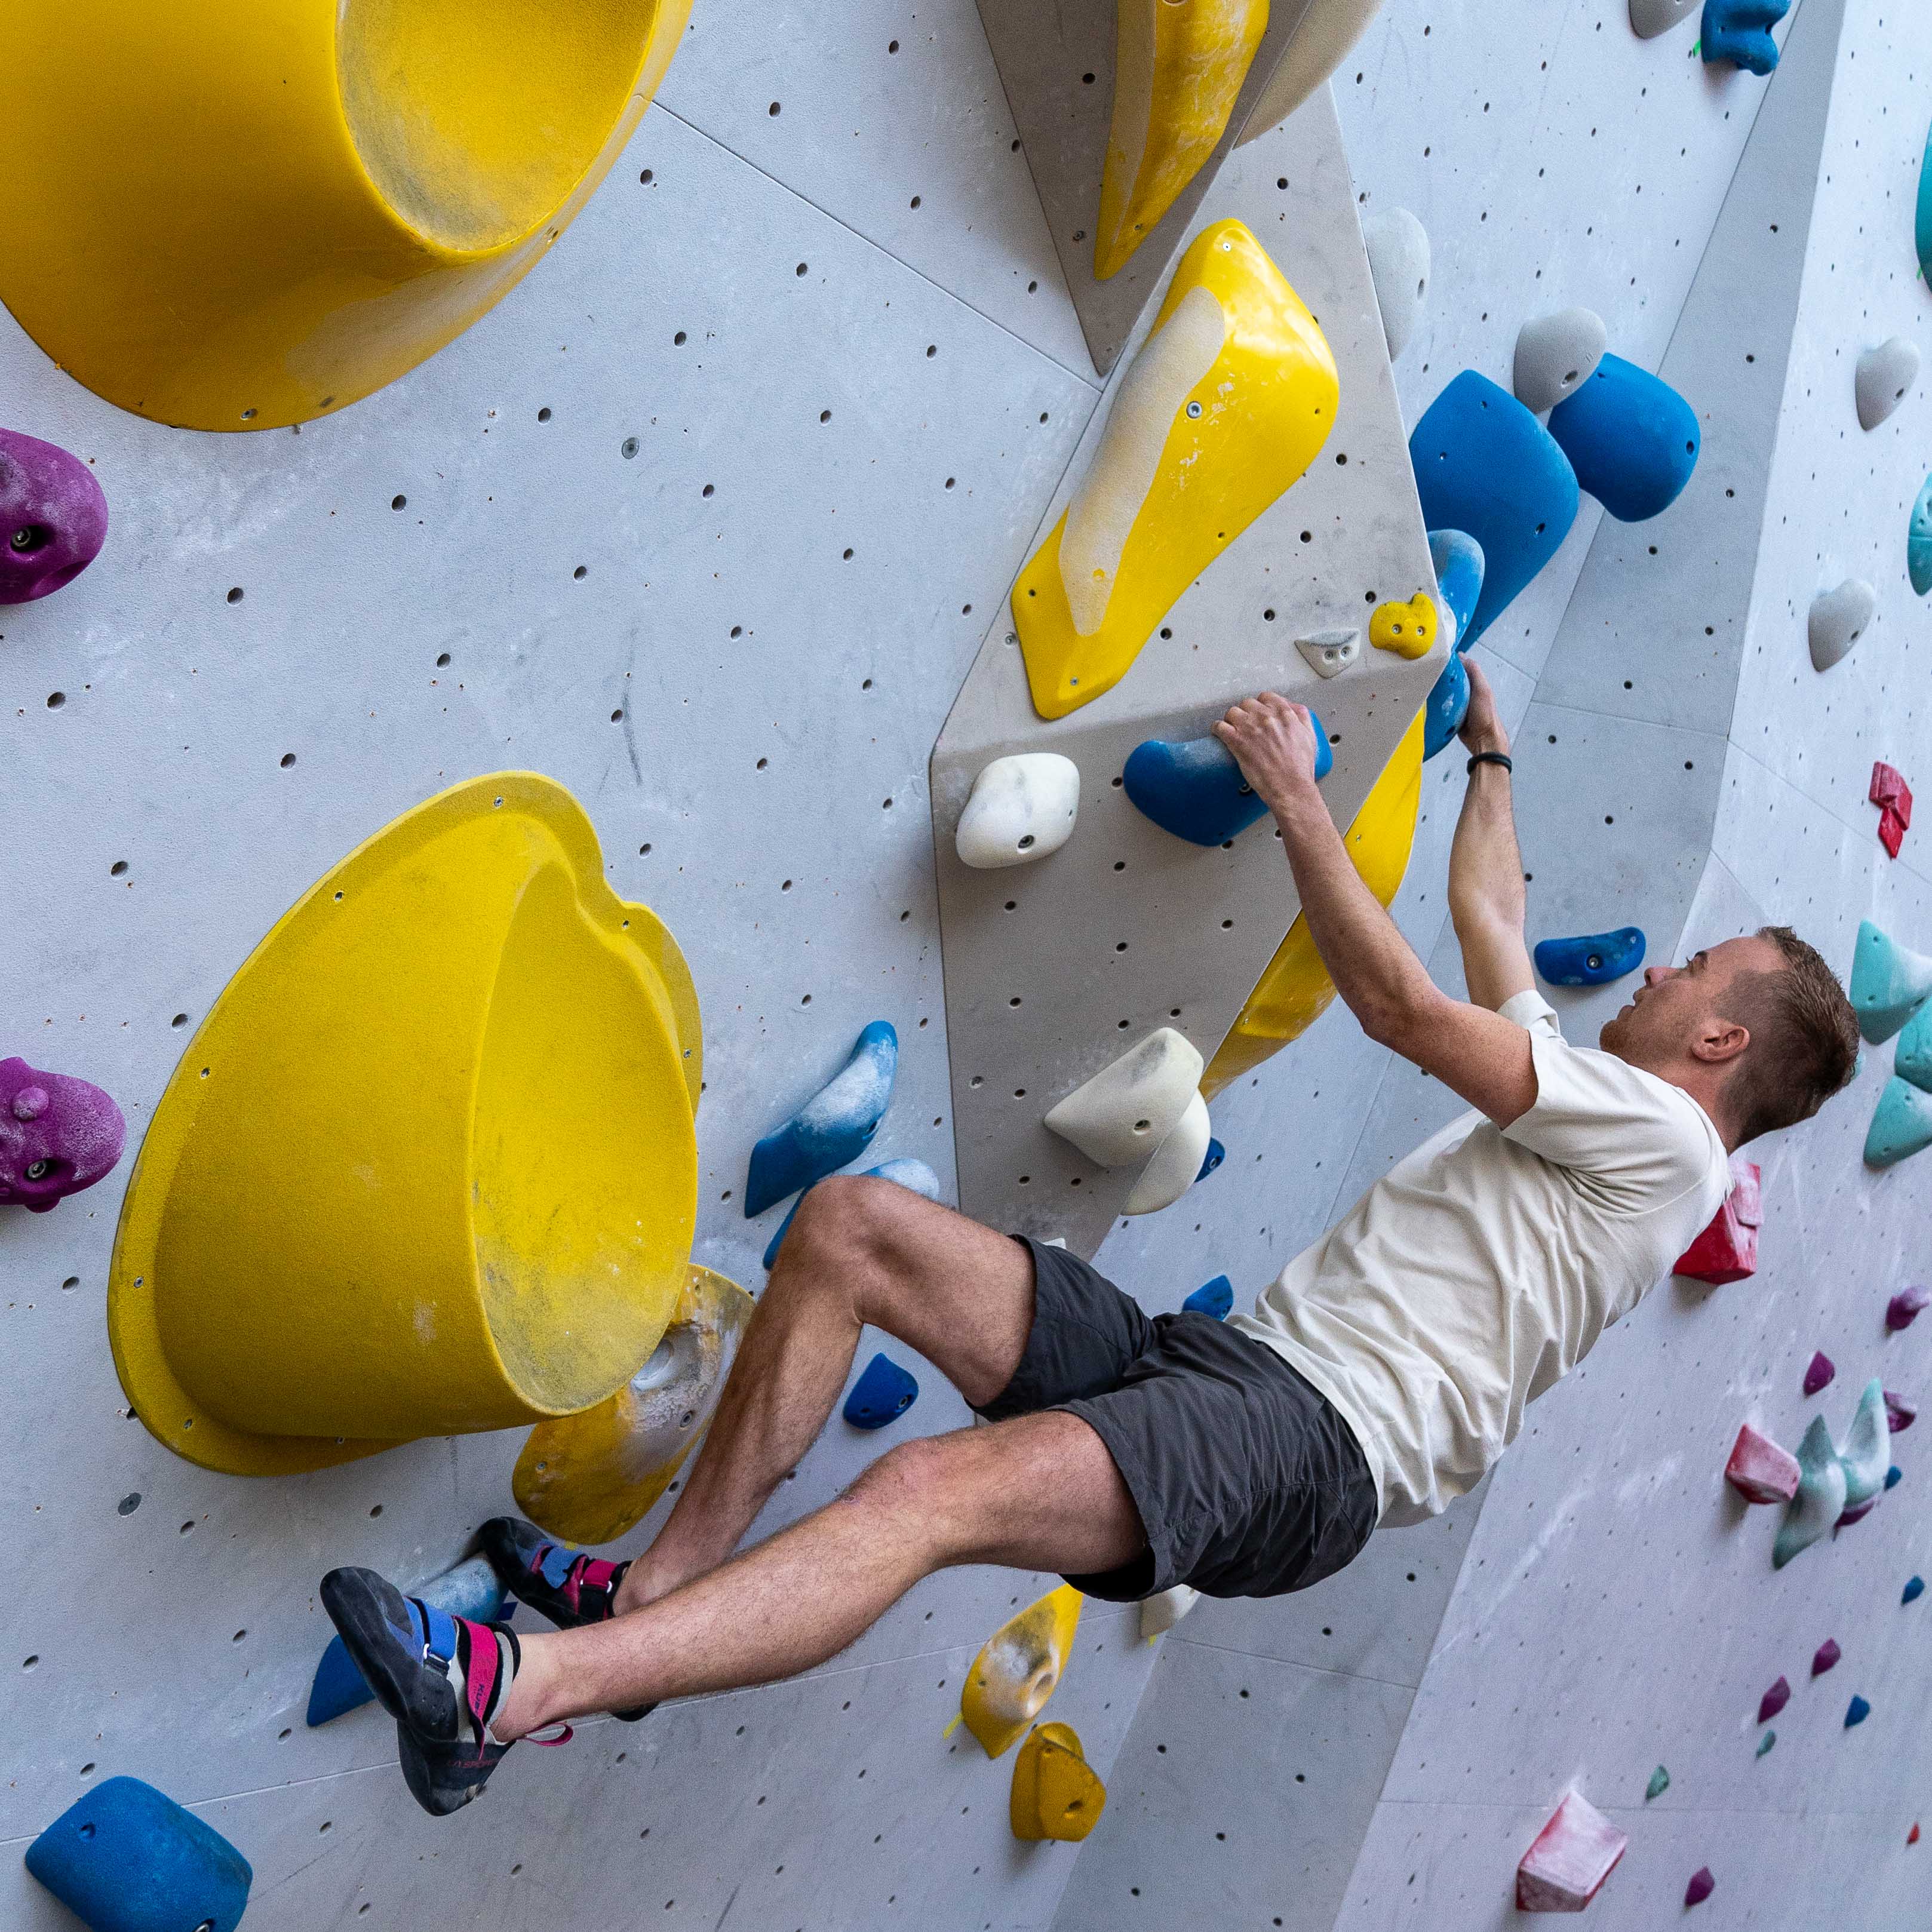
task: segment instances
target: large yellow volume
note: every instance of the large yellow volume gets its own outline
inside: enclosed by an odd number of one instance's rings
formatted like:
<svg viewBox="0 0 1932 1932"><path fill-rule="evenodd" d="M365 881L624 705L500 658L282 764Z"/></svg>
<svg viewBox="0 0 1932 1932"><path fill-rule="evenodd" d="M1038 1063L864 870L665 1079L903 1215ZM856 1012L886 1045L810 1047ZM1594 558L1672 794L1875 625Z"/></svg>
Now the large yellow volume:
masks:
<svg viewBox="0 0 1932 1932"><path fill-rule="evenodd" d="M508 772L464 783L405 814L322 878L272 929L216 1000L161 1097L134 1173L116 1238L107 1310L116 1364L134 1410L158 1440L194 1462L238 1474L287 1474L368 1455L407 1438L500 1428L578 1412L611 1396L652 1354L686 1282L695 1209L696 1003L681 954L656 919L610 892L594 831L568 792L541 776Z"/></svg>
<svg viewBox="0 0 1932 1932"><path fill-rule="evenodd" d="M1214 1057L1202 1079L1201 1090L1209 1099L1300 1035L1332 1004L1336 989L1316 949L1304 916L1299 914ZM1358 874L1385 908L1392 901L1406 872L1419 811L1424 718L1419 712L1372 788L1345 837L1345 846Z"/></svg>
<svg viewBox="0 0 1932 1932"><path fill-rule="evenodd" d="M1048 1723L1030 1732L1016 1758L1010 1793L1010 1826L1015 1838L1030 1842L1046 1839L1078 1843L1090 1834L1107 1802L1105 1784L1084 1760L1083 1748L1076 1732L1070 1726Z"/></svg>
<svg viewBox="0 0 1932 1932"><path fill-rule="evenodd" d="M1034 702L1041 716L1058 718L1100 696L1120 680L1178 597L1241 532L1304 473L1333 428L1340 393L1336 364L1315 319L1244 225L1230 219L1206 229L1183 254L1151 332L1120 385L1093 461L1058 524L1021 573L1011 602Z"/></svg>
<svg viewBox="0 0 1932 1932"><path fill-rule="evenodd" d="M962 1720L990 1757L998 1758L1023 1735L1055 1690L1068 1662L1084 1600L1072 1585L1063 1585L1008 1620L987 1640L970 1667L960 1701Z"/></svg>
<svg viewBox="0 0 1932 1932"><path fill-rule="evenodd" d="M207 430L264 429L341 408L406 372L488 312L558 238L622 149L658 86L686 26L691 0L92 0L9 10L0 94L9 154L9 192L0 211L0 298L50 356L104 398L155 421Z"/></svg>
<svg viewBox="0 0 1932 1932"><path fill-rule="evenodd" d="M1220 141L1269 21L1268 0L1118 0L1116 67L1112 116L1095 238L1094 274L1103 281L1120 270L1210 156Z"/></svg>

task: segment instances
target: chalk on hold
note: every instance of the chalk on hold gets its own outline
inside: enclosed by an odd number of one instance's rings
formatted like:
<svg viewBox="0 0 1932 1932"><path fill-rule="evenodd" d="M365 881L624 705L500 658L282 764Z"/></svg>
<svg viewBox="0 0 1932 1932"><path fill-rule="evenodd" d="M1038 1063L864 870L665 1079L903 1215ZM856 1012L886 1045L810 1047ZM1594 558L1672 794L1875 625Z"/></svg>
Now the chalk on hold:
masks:
<svg viewBox="0 0 1932 1932"><path fill-rule="evenodd" d="M1820 593L1811 603L1808 619L1808 643L1814 669L1823 673L1841 661L1859 640L1876 614L1876 598L1873 586L1860 579L1847 579L1832 591Z"/></svg>
<svg viewBox="0 0 1932 1932"><path fill-rule="evenodd" d="M1633 30L1640 38L1646 39L1658 36L1678 25L1700 5L1701 0L1629 0L1629 14Z"/></svg>
<svg viewBox="0 0 1932 1932"><path fill-rule="evenodd" d="M1079 1592L1069 1584L1057 1588L1009 1620L989 1637L968 1670L960 1702L962 1720L989 1757L997 1758L1019 1738L1050 1698L1065 1670L1083 1602Z"/></svg>
<svg viewBox="0 0 1932 1932"><path fill-rule="evenodd" d="M1840 1454L1846 1477L1846 1508L1859 1508L1880 1495L1889 1460L1888 1412L1880 1382L1875 1378L1864 1386Z"/></svg>
<svg viewBox="0 0 1932 1932"><path fill-rule="evenodd" d="M750 1157L743 1210L748 1219L848 1164L868 1146L890 1100L898 1051L896 1032L890 1022L878 1020L867 1025L859 1035L845 1066L791 1118L758 1142Z"/></svg>
<svg viewBox="0 0 1932 1932"><path fill-rule="evenodd" d="M1520 1862L1517 1872L1516 1903L1519 1910L1527 1912L1580 1912L1588 1904L1625 1850L1628 1837L1574 1790L1567 1795Z"/></svg>
<svg viewBox="0 0 1932 1932"><path fill-rule="evenodd" d="M1058 850L1072 836L1078 817L1080 773L1074 761L1054 752L1010 754L992 760L978 772L956 830L956 850L962 863L976 869L1000 868L1028 863Z"/></svg>
<svg viewBox="0 0 1932 1932"><path fill-rule="evenodd" d="M92 1186L112 1171L124 1149L125 1123L116 1102L102 1089L78 1077L37 1070L20 1058L0 1060L0 1204L18 1204L38 1214L50 1211L64 1198Z"/></svg>
<svg viewBox="0 0 1932 1932"><path fill-rule="evenodd" d="M1195 1184L1205 1158L1210 1136L1207 1102L1197 1093L1136 1179L1121 1211L1125 1215L1136 1216L1158 1212L1180 1198Z"/></svg>
<svg viewBox="0 0 1932 1932"><path fill-rule="evenodd" d="M1850 1701L1844 1724L1844 1728L1850 1729L1863 1723L1870 1713L1871 1706L1862 1696L1855 1694Z"/></svg>
<svg viewBox="0 0 1932 1932"><path fill-rule="evenodd" d="M1310 667L1324 679L1334 677L1354 664L1360 654L1360 633L1358 629L1337 628L1318 631L1296 639L1296 648Z"/></svg>
<svg viewBox="0 0 1932 1932"><path fill-rule="evenodd" d="M1082 1841L1090 1834L1107 1802L1105 1784L1085 1762L1081 1742L1070 1726L1047 1723L1032 1730L1016 1760L1010 1796L1010 1824L1014 1838L1023 1840Z"/></svg>
<svg viewBox="0 0 1932 1932"><path fill-rule="evenodd" d="M1660 1764L1652 1773L1647 1783L1644 1795L1646 1803L1653 1801L1670 1786L1670 1778L1666 1768Z"/></svg>
<svg viewBox="0 0 1932 1932"><path fill-rule="evenodd" d="M1904 1588L1900 1600L1902 1604L1910 1604L1923 1594L1926 1586L1923 1578L1916 1574L1908 1579Z"/></svg>
<svg viewBox="0 0 1932 1932"><path fill-rule="evenodd" d="M1196 1182L1204 1180L1216 1170L1226 1160L1226 1148L1220 1142L1210 1136L1201 1166L1196 1176Z"/></svg>
<svg viewBox="0 0 1932 1932"><path fill-rule="evenodd" d="M892 1181L930 1201L938 1202L942 1196L938 1177L927 1164L915 1158L896 1157L865 1171L863 1177ZM806 1197L812 1191L809 1188L799 1196L773 1234L761 1258L761 1264L768 1274L775 1266L786 1237ZM608 1538L580 1539L596 1541L611 1540Z"/></svg>
<svg viewBox="0 0 1932 1932"><path fill-rule="evenodd" d="M1932 1096L1916 1086L1894 1076L1888 1080L1875 1109L1862 1154L1865 1163L1876 1168L1892 1166L1932 1145Z"/></svg>
<svg viewBox="0 0 1932 1932"><path fill-rule="evenodd" d="M868 1431L883 1428L904 1413L916 1400L919 1390L916 1377L881 1352L875 1354L848 1395L842 1410L843 1419L852 1426Z"/></svg>
<svg viewBox="0 0 1932 1932"><path fill-rule="evenodd" d="M1816 1352L1807 1366L1802 1382L1802 1392L1808 1396L1817 1394L1831 1382L1835 1376L1835 1366L1829 1358L1820 1352Z"/></svg>
<svg viewBox="0 0 1932 1932"><path fill-rule="evenodd" d="M1709 1898L1714 1889L1714 1878L1708 1868L1705 1866L1694 1874L1687 1885L1684 1900L1685 1908L1696 1906Z"/></svg>
<svg viewBox="0 0 1932 1932"><path fill-rule="evenodd" d="M1577 307L1528 321L1520 331L1515 349L1512 385L1516 398L1534 414L1541 415L1555 408L1594 374L1607 347L1607 330L1601 317L1589 308Z"/></svg>
<svg viewBox="0 0 1932 1932"><path fill-rule="evenodd" d="M1788 1505L1774 1542L1773 1568L1780 1569L1797 1555L1827 1534L1844 1512L1846 1484L1845 1472L1822 1415L1814 1415L1797 1452L1802 1474L1798 1492Z"/></svg>
<svg viewBox="0 0 1932 1932"><path fill-rule="evenodd" d="M1224 1274L1217 1276L1192 1292L1183 1301L1182 1311L1204 1313L1217 1321L1226 1320L1233 1306L1233 1288L1229 1277Z"/></svg>
<svg viewBox="0 0 1932 1932"><path fill-rule="evenodd" d="M1144 1161L1160 1146L1198 1096L1203 1064L1199 1052L1176 1030L1165 1027L1157 1029L1056 1103L1045 1117L1045 1125L1102 1168L1124 1167Z"/></svg>
<svg viewBox="0 0 1932 1932"><path fill-rule="evenodd" d="M1797 1458L1747 1424L1741 1427L1724 1470L1725 1480L1750 1504L1788 1503L1797 1493L1802 1474Z"/></svg>
<svg viewBox="0 0 1932 1932"><path fill-rule="evenodd" d="M1637 969L1642 964L1646 952L1646 940L1642 929L1632 926L1602 933L1550 939L1538 942L1534 950L1536 970L1549 984L1573 987L1606 984Z"/></svg>
<svg viewBox="0 0 1932 1932"><path fill-rule="evenodd" d="M1427 532L1432 562L1436 579L1439 602L1454 621L1458 652L1466 650L1485 576L1486 561L1481 544L1465 531L1444 529Z"/></svg>
<svg viewBox="0 0 1932 1932"><path fill-rule="evenodd" d="M1701 56L1706 65L1727 62L1762 77L1771 74L1778 63L1779 50L1768 29L1787 12L1790 0L1705 0L1701 31Z"/></svg>
<svg viewBox="0 0 1932 1932"><path fill-rule="evenodd" d="M1915 592L1922 597L1932 591L1932 476L1929 476L1916 500L1908 526L1907 556L1909 578Z"/></svg>
<svg viewBox="0 0 1932 1932"><path fill-rule="evenodd" d="M1119 0L1113 101L1095 227L1093 273L1103 282L1118 272L1209 159L1219 143L1269 20L1269 0L1196 0L1180 5L1167 0Z"/></svg>
<svg viewBox="0 0 1932 1932"><path fill-rule="evenodd" d="M1556 553L1574 523L1578 506L1578 482L1569 459L1540 422L1510 394L1474 370L1464 370L1448 383L1419 421L1410 438L1409 451L1426 528L1464 531L1481 547L1485 561L1484 576L1472 622L1462 628L1457 643L1464 649L1472 644Z"/></svg>
<svg viewBox="0 0 1932 1932"><path fill-rule="evenodd" d="M1568 456L1580 488L1597 499L1611 516L1625 522L1646 520L1661 513L1681 494L1694 470L1702 439L1696 414L1686 400L1659 376L1607 352L1588 379L1551 412L1548 432Z"/></svg>
<svg viewBox="0 0 1932 1932"><path fill-rule="evenodd" d="M1868 920L1860 921L1850 983L1850 998L1864 1040L1872 1044L1881 1043L1898 1032L1932 991L1932 959L1898 944Z"/></svg>
<svg viewBox="0 0 1932 1932"><path fill-rule="evenodd" d="M1811 1664L1811 1676L1814 1678L1832 1670L1842 1658L1842 1651L1835 1640L1827 1640L1816 1652Z"/></svg>
<svg viewBox="0 0 1932 1932"><path fill-rule="evenodd" d="M1868 431L1882 424L1898 407L1918 377L1922 357L1917 346L1906 338L1894 337L1863 352L1858 359L1855 384L1857 412L1862 428Z"/></svg>
<svg viewBox="0 0 1932 1932"><path fill-rule="evenodd" d="M1201 1592L1186 1585L1179 1585L1142 1600L1140 1606L1139 1630L1142 1640L1150 1641L1176 1625L1190 1613L1198 1601Z"/></svg>
<svg viewBox="0 0 1932 1932"><path fill-rule="evenodd" d="M1123 772L1124 788L1129 801L1148 819L1174 836L1203 847L1217 847L1234 838L1268 814L1268 806L1249 785L1236 759L1218 737L1209 735L1180 742L1150 739L1138 745L1126 759ZM1318 715L1310 714L1317 747L1313 772L1318 783L1333 768L1333 749Z"/></svg>
<svg viewBox="0 0 1932 1932"><path fill-rule="evenodd" d="M1452 650L1424 703L1425 724L1424 755L1426 762L1454 742L1467 713L1472 692L1462 653Z"/></svg>
<svg viewBox="0 0 1932 1932"><path fill-rule="evenodd" d="M1889 1432L1900 1432L1912 1426L1916 1417L1916 1406L1908 1399L1890 1390L1886 1390L1883 1395Z"/></svg>
<svg viewBox="0 0 1932 1932"><path fill-rule="evenodd" d="M1380 604L1371 615L1370 638L1374 647L1413 661L1426 655L1436 643L1439 620L1433 602L1426 592L1418 590L1408 602L1392 600Z"/></svg>
<svg viewBox="0 0 1932 1932"><path fill-rule="evenodd" d="M1042 717L1058 718L1105 693L1125 676L1171 605L1212 561L1305 472L1334 428L1340 385L1334 358L1315 319L1247 228L1230 219L1204 230L1180 257L1150 334L1120 381L1094 457L1058 523L1021 572L1010 600L1034 706Z"/></svg>
<svg viewBox="0 0 1932 1932"><path fill-rule="evenodd" d="M103 548L109 524L105 495L89 466L62 448L18 432L0 428L0 606L37 601L64 587L88 567Z"/></svg>
<svg viewBox="0 0 1932 1932"><path fill-rule="evenodd" d="M1730 1160L1730 1188L1716 1216L1673 1267L1672 1274L1722 1286L1750 1276L1756 1269L1758 1232L1762 1218L1761 1174L1757 1165L1734 1153Z"/></svg>
<svg viewBox="0 0 1932 1932"><path fill-rule="evenodd" d="M1408 209L1396 207L1368 214L1360 224L1390 359L1399 358L1421 320L1431 261L1430 238L1420 220Z"/></svg>
<svg viewBox="0 0 1932 1932"><path fill-rule="evenodd" d="M1792 1694L1788 1680L1781 1674L1762 1696L1756 1721L1760 1724L1767 1723L1784 1708Z"/></svg>
<svg viewBox="0 0 1932 1932"><path fill-rule="evenodd" d="M1886 1324L1888 1330L1894 1333L1909 1328L1927 1306L1932 1304L1932 1291L1922 1286L1909 1286L1891 1298L1886 1310Z"/></svg>
<svg viewBox="0 0 1932 1932"><path fill-rule="evenodd" d="M155 1788L133 1777L110 1778L66 1810L34 1839L24 1855L27 1870L94 1932L232 1932L245 1910L254 1873L246 1858L220 1834Z"/></svg>

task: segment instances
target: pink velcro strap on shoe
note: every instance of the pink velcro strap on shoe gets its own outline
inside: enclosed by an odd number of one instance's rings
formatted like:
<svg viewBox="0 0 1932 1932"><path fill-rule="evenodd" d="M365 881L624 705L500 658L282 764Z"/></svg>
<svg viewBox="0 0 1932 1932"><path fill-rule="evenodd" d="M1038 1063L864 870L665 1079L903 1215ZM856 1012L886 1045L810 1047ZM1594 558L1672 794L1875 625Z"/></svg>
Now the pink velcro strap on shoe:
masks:
<svg viewBox="0 0 1932 1932"><path fill-rule="evenodd" d="M560 1722L557 1726L543 1727L556 1732L556 1735L546 1736L535 1732L527 1734L523 1741L545 1748L553 1748L568 1743L574 1736L574 1730L568 1722Z"/></svg>
<svg viewBox="0 0 1932 1932"><path fill-rule="evenodd" d="M468 1656L465 1671L465 1695L471 1715L479 1736L484 1732L490 1718L501 1667L501 1656L495 1632L488 1626L465 1619L460 1620L468 1639Z"/></svg>

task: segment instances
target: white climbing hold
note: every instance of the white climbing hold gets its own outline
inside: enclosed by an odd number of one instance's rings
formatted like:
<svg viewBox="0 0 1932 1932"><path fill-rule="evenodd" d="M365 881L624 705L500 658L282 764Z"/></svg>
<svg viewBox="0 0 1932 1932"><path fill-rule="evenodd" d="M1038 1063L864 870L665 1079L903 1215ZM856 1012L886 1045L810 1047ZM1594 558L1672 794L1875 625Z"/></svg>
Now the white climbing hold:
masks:
<svg viewBox="0 0 1932 1932"><path fill-rule="evenodd" d="M1239 136L1237 145L1244 145L1274 130L1307 98L1324 86L1378 10L1382 0L1309 0L1286 50Z"/></svg>
<svg viewBox="0 0 1932 1932"><path fill-rule="evenodd" d="M1156 1212L1178 1200L1195 1184L1207 1154L1210 1136L1210 1117L1206 1102L1197 1092L1136 1181L1122 1212L1130 1216Z"/></svg>
<svg viewBox="0 0 1932 1932"><path fill-rule="evenodd" d="M1296 647L1306 662L1324 679L1332 679L1354 664L1360 654L1360 638L1359 629L1335 629L1322 630L1295 640Z"/></svg>
<svg viewBox="0 0 1932 1932"><path fill-rule="evenodd" d="M1881 1493L1890 1460L1888 1417L1880 1383L1874 1378L1864 1388L1846 1439L1838 1454L1846 1477L1845 1510L1856 1509Z"/></svg>
<svg viewBox="0 0 1932 1932"><path fill-rule="evenodd" d="M1173 1130L1197 1094L1204 1063L1199 1052L1182 1034L1169 1027L1155 1030L1057 1103L1045 1116L1045 1126L1076 1146L1098 1166L1115 1168L1143 1164Z"/></svg>
<svg viewBox="0 0 1932 1932"><path fill-rule="evenodd" d="M1868 432L1882 424L1898 407L1917 380L1921 365L1921 352L1915 344L1904 337L1894 337L1860 355L1856 368L1855 396L1861 426Z"/></svg>
<svg viewBox="0 0 1932 1932"><path fill-rule="evenodd" d="M1810 652L1816 670L1828 670L1848 655L1875 615L1877 598L1871 585L1853 578L1814 598L1810 609L1808 626Z"/></svg>
<svg viewBox="0 0 1932 1932"><path fill-rule="evenodd" d="M1514 355L1513 386L1516 398L1534 414L1545 414L1576 391L1594 372L1607 348L1607 330L1600 316L1580 306L1526 322L1518 335Z"/></svg>
<svg viewBox="0 0 1932 1932"><path fill-rule="evenodd" d="M1142 1600L1140 1606L1139 1630L1143 1640L1150 1641L1173 1628L1190 1612L1199 1600L1200 1592L1188 1586L1179 1585Z"/></svg>
<svg viewBox="0 0 1932 1932"><path fill-rule="evenodd" d="M1390 361L1400 357L1420 320L1430 266L1430 244L1428 235L1417 217L1406 208L1396 208L1368 215L1360 225Z"/></svg>
<svg viewBox="0 0 1932 1932"><path fill-rule="evenodd" d="M1638 37L1648 39L1666 32L1700 8L1702 0L1629 0L1630 24Z"/></svg>
<svg viewBox="0 0 1932 1932"><path fill-rule="evenodd" d="M1076 829L1081 775L1073 761L1058 754L1040 752L1009 755L991 760L978 774L956 831L956 848L963 864L980 870L1022 865L1050 854L1065 844Z"/></svg>

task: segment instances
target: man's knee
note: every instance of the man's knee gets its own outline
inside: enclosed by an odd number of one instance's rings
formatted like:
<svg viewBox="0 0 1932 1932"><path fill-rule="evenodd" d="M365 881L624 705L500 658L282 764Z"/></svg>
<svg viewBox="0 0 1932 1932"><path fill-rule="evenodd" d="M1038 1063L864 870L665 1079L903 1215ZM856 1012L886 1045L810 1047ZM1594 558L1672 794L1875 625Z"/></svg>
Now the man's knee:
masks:
<svg viewBox="0 0 1932 1932"><path fill-rule="evenodd" d="M800 1251L817 1258L850 1264L875 1255L886 1245L898 1201L906 1198L906 1191L889 1181L866 1175L837 1174L820 1181L803 1196L784 1241L787 1252L796 1243Z"/></svg>
<svg viewBox="0 0 1932 1932"><path fill-rule="evenodd" d="M960 1474L958 1455L951 1436L914 1438L898 1444L869 1464L846 1491L852 1498L930 1527L940 1519L942 1501L956 1485Z"/></svg>

